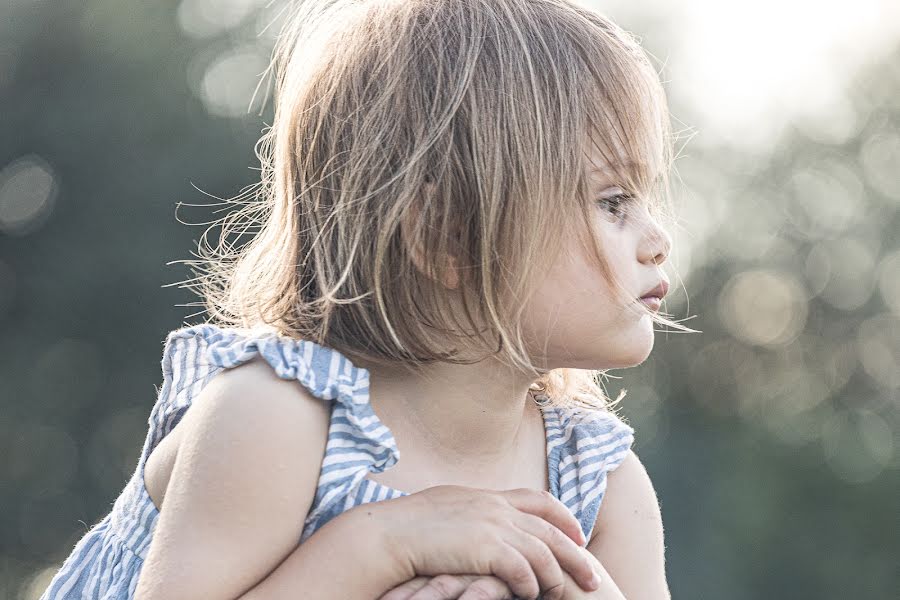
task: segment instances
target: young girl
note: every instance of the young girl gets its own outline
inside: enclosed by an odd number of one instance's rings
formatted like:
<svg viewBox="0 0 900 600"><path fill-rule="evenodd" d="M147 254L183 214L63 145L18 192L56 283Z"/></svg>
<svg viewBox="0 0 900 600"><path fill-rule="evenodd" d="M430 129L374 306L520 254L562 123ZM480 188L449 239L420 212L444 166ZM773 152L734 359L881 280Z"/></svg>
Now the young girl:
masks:
<svg viewBox="0 0 900 600"><path fill-rule="evenodd" d="M654 322L681 327L655 313L668 285L661 268L670 251L670 238L659 222L667 213L671 142L665 99L655 70L632 37L603 16L570 0L331 0L298 5L275 48L275 118L261 145L262 179L254 194L226 219L218 247L201 246L197 284L212 318L168 333L162 356L163 383L134 475L108 514L78 542L42 598L165 599L295 599L423 600L448 598L667 599L661 516L651 483L631 448L634 430L614 415L597 375L644 362L654 345ZM236 240L249 229L256 235L240 246Z"/></svg>

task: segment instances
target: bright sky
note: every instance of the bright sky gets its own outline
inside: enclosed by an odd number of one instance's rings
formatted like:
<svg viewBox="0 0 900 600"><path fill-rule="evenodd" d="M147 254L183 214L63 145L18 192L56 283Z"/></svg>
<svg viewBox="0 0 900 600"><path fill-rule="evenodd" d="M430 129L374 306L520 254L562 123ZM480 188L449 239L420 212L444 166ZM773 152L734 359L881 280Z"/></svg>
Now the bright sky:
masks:
<svg viewBox="0 0 900 600"><path fill-rule="evenodd" d="M755 0L751 2L728 0L642 0L589 0L624 27L635 30L658 59L668 64L662 72L678 105L692 112L683 119L707 134L751 147L768 144L788 119L799 115L823 135L836 141L855 134L857 123L851 107L846 104L844 90L848 77L860 66L877 61L900 42L900 0ZM652 30L636 31L646 22L661 22L674 29L666 39L651 38Z"/></svg>

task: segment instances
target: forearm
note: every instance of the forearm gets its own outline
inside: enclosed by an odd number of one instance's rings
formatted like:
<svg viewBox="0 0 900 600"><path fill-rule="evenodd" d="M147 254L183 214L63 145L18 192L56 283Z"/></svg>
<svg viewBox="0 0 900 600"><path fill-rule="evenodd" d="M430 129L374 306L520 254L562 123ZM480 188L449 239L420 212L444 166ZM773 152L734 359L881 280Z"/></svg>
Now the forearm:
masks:
<svg viewBox="0 0 900 600"><path fill-rule="evenodd" d="M262 581L242 596L238 600L296 600L300 598L313 598L324 600L373 600L415 575L407 572L406 565L399 564L385 546L385 533L374 506L361 505L332 519L300 545L273 571Z"/></svg>

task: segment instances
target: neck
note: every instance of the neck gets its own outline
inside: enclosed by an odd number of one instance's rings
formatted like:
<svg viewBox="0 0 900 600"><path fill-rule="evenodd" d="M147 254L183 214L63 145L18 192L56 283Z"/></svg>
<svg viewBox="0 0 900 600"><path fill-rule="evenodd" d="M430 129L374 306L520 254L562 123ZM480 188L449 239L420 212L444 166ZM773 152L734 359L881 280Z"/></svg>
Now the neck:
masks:
<svg viewBox="0 0 900 600"><path fill-rule="evenodd" d="M433 459L464 470L476 468L482 465L494 465L516 456L525 436L527 418L537 411L528 389L533 380L491 359L470 365L438 363L427 366L414 375L407 371L373 366L366 367L370 374L370 402L379 419L394 432L403 431L403 439L415 439L416 446L433 455Z"/></svg>

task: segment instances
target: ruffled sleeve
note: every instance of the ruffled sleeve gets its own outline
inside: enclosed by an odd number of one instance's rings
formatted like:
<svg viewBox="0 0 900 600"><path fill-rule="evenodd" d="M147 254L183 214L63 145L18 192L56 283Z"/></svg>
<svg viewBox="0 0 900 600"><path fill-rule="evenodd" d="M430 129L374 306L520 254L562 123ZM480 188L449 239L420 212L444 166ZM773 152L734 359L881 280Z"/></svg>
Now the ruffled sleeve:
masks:
<svg viewBox="0 0 900 600"><path fill-rule="evenodd" d="M362 418L369 417L368 412L360 407L368 408L368 392L369 374L367 370L355 366L339 352L307 340L288 338L268 329L250 329L226 328L211 324L202 324L182 328L169 333L166 339L161 363L163 380L156 418L168 422L164 434L176 425L185 410L212 376L227 368L233 368L258 356L264 359L281 379L297 380L315 396L325 400L335 400Z"/></svg>
<svg viewBox="0 0 900 600"><path fill-rule="evenodd" d="M316 397L334 402L325 461L321 472L314 506L307 520L310 531L342 509L341 501L358 488L367 474L380 472L396 464L400 458L394 435L374 414L369 401L369 371L355 365L345 356L336 350L313 342L284 336L270 329L250 329L226 328L211 324L200 324L172 331L166 338L162 364L164 378L159 400L150 418L151 431L157 432L142 453L142 463L154 446L178 423L199 393L212 377L224 369L233 368L258 356L265 360L280 378L298 381ZM351 450L357 460L331 466L330 461Z"/></svg>
<svg viewBox="0 0 900 600"><path fill-rule="evenodd" d="M589 409L578 407L555 407L553 416L548 418L548 462L550 470L551 492L570 508L579 521L586 536L590 537L606 489L607 474L617 468L626 457L634 442L634 429L612 412L601 409Z"/></svg>

